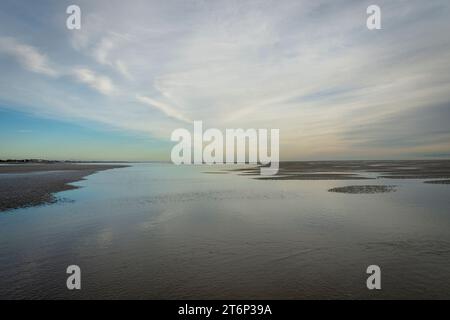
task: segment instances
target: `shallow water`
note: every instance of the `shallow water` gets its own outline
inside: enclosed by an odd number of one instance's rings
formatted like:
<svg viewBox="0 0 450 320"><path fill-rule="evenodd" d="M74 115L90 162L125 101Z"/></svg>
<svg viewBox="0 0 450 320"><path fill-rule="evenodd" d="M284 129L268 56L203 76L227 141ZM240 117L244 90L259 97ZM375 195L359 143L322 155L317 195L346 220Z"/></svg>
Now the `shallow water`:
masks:
<svg viewBox="0 0 450 320"><path fill-rule="evenodd" d="M76 184L84 188L62 192L57 195L64 201L52 205L8 211L0 215L0 298L273 298L450 298L450 186L425 184L422 180L409 179L405 180L390 179L333 181L275 180L263 181L235 174L204 174L209 171L217 171L217 167L177 166L153 163L99 172ZM335 186L381 184L397 185L397 192L380 194L343 194L326 192ZM66 267L73 264L80 265L82 272L82 288L79 292L66 290ZM382 273L382 291L369 291L366 287L366 267L373 264L380 265Z"/></svg>

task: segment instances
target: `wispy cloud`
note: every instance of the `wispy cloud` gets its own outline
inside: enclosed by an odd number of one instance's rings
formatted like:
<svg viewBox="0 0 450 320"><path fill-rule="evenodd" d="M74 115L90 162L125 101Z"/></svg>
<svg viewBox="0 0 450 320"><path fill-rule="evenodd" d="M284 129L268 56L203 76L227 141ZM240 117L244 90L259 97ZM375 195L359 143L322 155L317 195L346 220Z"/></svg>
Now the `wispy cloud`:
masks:
<svg viewBox="0 0 450 320"><path fill-rule="evenodd" d="M190 123L191 121L180 112L171 106L162 102L153 99L145 96L141 96L139 95L135 98L141 103L143 103L162 112L166 115L174 119Z"/></svg>
<svg viewBox="0 0 450 320"><path fill-rule="evenodd" d="M13 38L9 37L0 37L0 53L6 54L12 57L18 61L22 66L24 68L32 72L54 77L58 76L58 72L51 66L46 56L33 47L19 42Z"/></svg>
<svg viewBox="0 0 450 320"><path fill-rule="evenodd" d="M113 83L108 77L99 75L93 71L87 68L74 68L73 73L74 77L80 82L88 85L92 88L105 95L110 95L115 93L115 89Z"/></svg>
<svg viewBox="0 0 450 320"><path fill-rule="evenodd" d="M115 58L111 56L112 51L117 50L124 41L126 37L115 34L110 34L107 36L103 37L100 41L92 50L92 54L96 61L101 64L111 67L116 71L126 78L131 79L132 77L126 65L123 61L118 58Z"/></svg>
<svg viewBox="0 0 450 320"><path fill-rule="evenodd" d="M74 67L67 69L67 67L60 67L50 61L46 55L42 53L36 48L30 45L22 43L11 37L0 37L0 53L6 54L19 62L23 68L29 71L54 78L58 78L64 75L70 75L77 81L85 84L97 91L105 95L110 95L115 92L115 88L111 80L107 76L100 75L89 69L84 67Z"/></svg>

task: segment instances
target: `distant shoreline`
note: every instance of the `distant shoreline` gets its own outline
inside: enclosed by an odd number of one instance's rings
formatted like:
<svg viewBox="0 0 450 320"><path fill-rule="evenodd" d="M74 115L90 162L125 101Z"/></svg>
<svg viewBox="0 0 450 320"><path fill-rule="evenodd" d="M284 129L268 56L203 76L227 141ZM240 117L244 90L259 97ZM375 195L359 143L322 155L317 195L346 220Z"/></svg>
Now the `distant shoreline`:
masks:
<svg viewBox="0 0 450 320"><path fill-rule="evenodd" d="M8 210L39 205L52 203L56 202L55 193L67 190L78 188L68 184L82 180L86 177L97 172L111 169L127 167L126 165L84 164L57 162L28 162L26 163L11 163L10 165L0 166L0 212Z"/></svg>
<svg viewBox="0 0 450 320"><path fill-rule="evenodd" d="M37 159L0 159L0 164L53 164L57 163L68 164L93 164L91 163L100 164L105 164L116 163L120 164L122 163L126 164L135 163L173 163L169 160L142 160L138 161L138 160L134 161L118 160L59 160Z"/></svg>
<svg viewBox="0 0 450 320"><path fill-rule="evenodd" d="M113 161L115 160L109 161L100 161L96 160L90 161L66 160L56 160L36 159L0 159L0 164L58 164L56 163L65 164L90 163L134 163L130 161Z"/></svg>

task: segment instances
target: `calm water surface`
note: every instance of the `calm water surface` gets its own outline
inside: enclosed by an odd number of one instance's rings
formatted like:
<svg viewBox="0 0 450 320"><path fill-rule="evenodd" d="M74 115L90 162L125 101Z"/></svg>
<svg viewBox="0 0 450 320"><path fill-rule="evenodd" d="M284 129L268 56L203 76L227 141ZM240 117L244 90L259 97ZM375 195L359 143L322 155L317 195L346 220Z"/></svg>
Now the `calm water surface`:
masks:
<svg viewBox="0 0 450 320"><path fill-rule="evenodd" d="M84 188L58 193L62 201L57 204L10 211L0 214L0 298L230 298L450 298L450 185L427 185L420 180L324 181L261 181L234 174L204 174L212 168L195 166L179 167L168 164L136 164L131 167L100 172L76 183ZM357 184L392 184L398 186L398 192L383 194L343 194L326 192L329 188ZM82 290L75 292L66 289L66 267L72 264L80 265L82 272ZM366 267L373 263L382 268L382 291L366 290Z"/></svg>

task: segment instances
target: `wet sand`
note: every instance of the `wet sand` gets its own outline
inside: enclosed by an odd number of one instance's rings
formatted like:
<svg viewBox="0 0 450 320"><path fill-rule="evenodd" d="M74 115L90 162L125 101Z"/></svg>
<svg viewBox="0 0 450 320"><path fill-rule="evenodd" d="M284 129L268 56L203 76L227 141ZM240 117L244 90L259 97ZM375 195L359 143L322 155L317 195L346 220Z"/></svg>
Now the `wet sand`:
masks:
<svg viewBox="0 0 450 320"><path fill-rule="evenodd" d="M396 190L396 186L390 185L357 185L353 186L350 186L338 187L327 190L330 192L342 193L357 194L367 194L382 193L395 192Z"/></svg>
<svg viewBox="0 0 450 320"><path fill-rule="evenodd" d="M380 178L393 179L450 179L450 160L385 160L381 161L373 160L365 161L304 161L280 162L278 175L266 177L260 177L260 167L237 169L231 170L239 173L240 175L255 176L255 179L268 180L355 180Z"/></svg>
<svg viewBox="0 0 450 320"><path fill-rule="evenodd" d="M450 180L435 180L431 181L426 181L423 183L434 184L450 184Z"/></svg>
<svg viewBox="0 0 450 320"><path fill-rule="evenodd" d="M87 176L102 170L125 167L124 165L105 165L101 164L97 165L66 163L50 163L46 164L11 164L0 166L0 212L12 209L32 206L56 202L57 200L53 193L78 188L68 183L70 183L81 180Z"/></svg>

